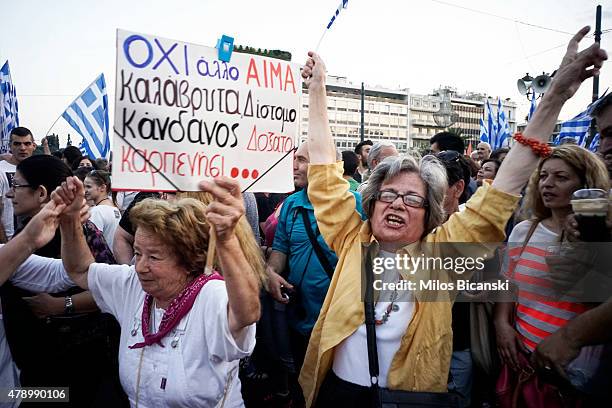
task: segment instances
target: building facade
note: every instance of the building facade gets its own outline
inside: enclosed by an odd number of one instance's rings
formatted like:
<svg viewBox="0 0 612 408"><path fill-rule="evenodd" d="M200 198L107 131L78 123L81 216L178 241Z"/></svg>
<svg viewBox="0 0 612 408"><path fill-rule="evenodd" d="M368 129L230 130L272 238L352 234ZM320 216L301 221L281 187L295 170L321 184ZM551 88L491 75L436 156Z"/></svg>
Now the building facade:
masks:
<svg viewBox="0 0 612 408"><path fill-rule="evenodd" d="M409 147L409 93L408 89L400 90L392 90L379 87L365 86L364 108L364 139L368 139L374 142L383 141L390 141L394 143L400 152L406 152ZM327 79L328 113L331 131L337 146L340 150L352 150L360 142L361 126L361 85L354 84L343 77L337 77L329 75ZM308 90L303 88L301 140L305 140L307 136L308 125Z"/></svg>
<svg viewBox="0 0 612 408"><path fill-rule="evenodd" d="M474 145L480 141L480 119L484 117L486 103L488 99L495 119L497 115L498 99L472 92L464 93L458 93L454 88L445 88L449 90L451 105L454 112L458 115L457 120L450 128L461 132L462 137L468 142ZM411 147L417 150L426 150L429 146L429 139L434 135L444 129L436 124L433 113L439 110L442 96L440 91L435 91L428 95L410 94L411 104L410 108L411 124L410 133ZM502 108L508 121L511 134L515 132L517 127L516 114L516 104L508 98L502 100Z"/></svg>
<svg viewBox="0 0 612 408"><path fill-rule="evenodd" d="M369 139L375 143L379 141L390 141L394 143L401 154L411 149L421 152L429 149L429 138L445 129L434 121L434 113L440 110L443 92L435 91L428 95L411 94L409 89L390 89L365 85L364 112L365 120L364 139ZM361 114L361 85L351 83L347 78L328 75L327 81L328 111L331 131L337 146L340 150L352 150L360 142ZM459 93L450 87L449 92L452 109L457 115L457 121L450 127L456 130L460 129L463 138L474 145L480 141L480 118L483 117L487 99L496 118L498 99L475 93ZM508 121L511 133L516 132L516 104L509 99L502 99L502 108ZM303 93L301 117L302 122L301 133L301 141L306 140L308 127L308 91L304 86Z"/></svg>

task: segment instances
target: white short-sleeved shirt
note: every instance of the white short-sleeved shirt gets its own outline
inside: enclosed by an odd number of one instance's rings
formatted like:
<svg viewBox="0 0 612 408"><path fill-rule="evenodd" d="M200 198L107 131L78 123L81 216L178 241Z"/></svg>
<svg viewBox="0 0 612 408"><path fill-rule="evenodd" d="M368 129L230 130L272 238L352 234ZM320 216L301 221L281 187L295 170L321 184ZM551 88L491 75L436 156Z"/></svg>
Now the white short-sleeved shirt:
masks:
<svg viewBox="0 0 612 408"><path fill-rule="evenodd" d="M7 238L11 238L14 233L14 215L12 201L6 197L6 193L10 190L16 170L16 166L6 161L0 161L0 198L3 202L3 208L1 221L5 231Z"/></svg>
<svg viewBox="0 0 612 408"><path fill-rule="evenodd" d="M34 292L57 292L69 289L75 285L69 278L64 269L61 259L55 259L40 257L32 254L23 264L21 264L10 279L12 284L23 289ZM9 346L7 342L1 313L0 315L0 383L4 389L10 389L19 388L20 384L19 379L19 371L13 361ZM19 406L19 400L13 403L0 403L0 407L6 408Z"/></svg>
<svg viewBox="0 0 612 408"><path fill-rule="evenodd" d="M98 205L91 208L90 213L91 211L90 221L94 223L98 229L102 232L109 248L113 249L113 242L115 233L121 217L119 209L113 206L103 205Z"/></svg>
<svg viewBox="0 0 612 408"><path fill-rule="evenodd" d="M131 345L143 341L142 331L140 326L145 295L133 266L121 265L91 264L88 279L89 289L101 311L113 314L120 323L121 333L119 352L120 380L131 404L135 405L138 388L138 405L143 408L150 407L212 407L219 406L225 395L224 407L243 407L238 374L239 359L251 354L255 344L255 324L245 328L239 340L235 340L229 329L227 292L223 281L209 281L201 290L190 311L162 341L163 347L157 344L137 349L129 349ZM158 326L162 315L159 310L154 320Z"/></svg>

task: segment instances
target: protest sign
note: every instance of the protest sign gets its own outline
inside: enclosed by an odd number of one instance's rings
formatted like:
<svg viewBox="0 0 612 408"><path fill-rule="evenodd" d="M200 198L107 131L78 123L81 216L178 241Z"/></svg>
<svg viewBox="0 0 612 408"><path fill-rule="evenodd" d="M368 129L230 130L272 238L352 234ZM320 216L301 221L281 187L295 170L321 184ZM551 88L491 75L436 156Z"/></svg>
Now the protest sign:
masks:
<svg viewBox="0 0 612 408"><path fill-rule="evenodd" d="M292 150L298 141L302 86L298 63L233 52L230 62L219 61L217 49L148 35L118 30L117 43L117 61L113 150L113 188L117 190L196 191L198 181L224 175L239 180L243 189L261 177L248 191L285 192L293 190L292 163ZM278 162L266 175L261 175Z"/></svg>

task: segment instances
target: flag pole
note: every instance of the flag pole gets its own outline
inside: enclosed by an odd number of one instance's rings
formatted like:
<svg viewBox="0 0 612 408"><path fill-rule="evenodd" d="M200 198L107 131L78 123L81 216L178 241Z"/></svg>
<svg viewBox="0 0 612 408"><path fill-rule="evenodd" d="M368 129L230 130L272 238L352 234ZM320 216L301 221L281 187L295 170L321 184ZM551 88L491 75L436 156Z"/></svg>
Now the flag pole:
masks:
<svg viewBox="0 0 612 408"><path fill-rule="evenodd" d="M315 49L315 53L317 53L318 55L319 49L319 48L324 38L327 31L327 27L323 32L319 40Z"/></svg>
<svg viewBox="0 0 612 408"><path fill-rule="evenodd" d="M63 113L58 116L58 117L53 123L46 133L44 137L47 137L55 125L59 120L62 117Z"/></svg>

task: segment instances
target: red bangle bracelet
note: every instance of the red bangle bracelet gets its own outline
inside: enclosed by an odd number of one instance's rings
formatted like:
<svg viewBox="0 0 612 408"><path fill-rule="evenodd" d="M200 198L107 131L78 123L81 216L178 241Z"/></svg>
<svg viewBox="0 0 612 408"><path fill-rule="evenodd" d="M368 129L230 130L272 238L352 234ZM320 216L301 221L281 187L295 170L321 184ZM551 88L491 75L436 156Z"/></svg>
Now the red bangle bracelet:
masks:
<svg viewBox="0 0 612 408"><path fill-rule="evenodd" d="M524 137L521 132L517 132L514 136L514 138L517 142L526 146L530 147L535 154L540 157L544 158L549 157L552 153L552 148L545 143L539 141L535 139L529 138Z"/></svg>

